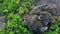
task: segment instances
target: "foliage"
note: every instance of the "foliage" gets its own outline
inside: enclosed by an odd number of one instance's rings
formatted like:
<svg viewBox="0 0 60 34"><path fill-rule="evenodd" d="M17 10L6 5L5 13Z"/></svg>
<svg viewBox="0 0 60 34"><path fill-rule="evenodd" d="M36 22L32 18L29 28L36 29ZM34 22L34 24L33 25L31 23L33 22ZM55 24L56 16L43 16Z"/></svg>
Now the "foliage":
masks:
<svg viewBox="0 0 60 34"><path fill-rule="evenodd" d="M33 0L3 0L2 4L0 6L1 6L0 9L0 14L6 15L6 20L7 18L5 25L4 23L3 28L0 32L0 34L33 34L33 32L27 29L26 26L27 23L23 22L22 20L22 16L24 13L28 13L30 9L31 9L33 4Z"/></svg>
<svg viewBox="0 0 60 34"><path fill-rule="evenodd" d="M14 12L14 11L18 5L20 1L21 0L4 0L2 4L0 9L0 13L7 14L13 12Z"/></svg>

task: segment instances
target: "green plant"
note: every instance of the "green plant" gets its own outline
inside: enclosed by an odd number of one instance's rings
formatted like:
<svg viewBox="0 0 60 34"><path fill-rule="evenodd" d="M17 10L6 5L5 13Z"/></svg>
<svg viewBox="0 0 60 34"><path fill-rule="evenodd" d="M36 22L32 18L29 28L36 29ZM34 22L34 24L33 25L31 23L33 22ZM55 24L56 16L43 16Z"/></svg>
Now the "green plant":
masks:
<svg viewBox="0 0 60 34"><path fill-rule="evenodd" d="M33 32L27 29L26 26L27 23L23 22L22 19L22 14L24 14L24 12L27 13L29 12L29 9L31 9L33 4L33 0L4 0L2 4L1 3L0 13L6 15L6 20L7 18L5 25L4 23L3 28L0 32L0 34L33 34Z"/></svg>
<svg viewBox="0 0 60 34"><path fill-rule="evenodd" d="M20 0L4 0L2 4L0 9L0 13L7 14L15 11L13 10L16 10L16 7L18 7Z"/></svg>

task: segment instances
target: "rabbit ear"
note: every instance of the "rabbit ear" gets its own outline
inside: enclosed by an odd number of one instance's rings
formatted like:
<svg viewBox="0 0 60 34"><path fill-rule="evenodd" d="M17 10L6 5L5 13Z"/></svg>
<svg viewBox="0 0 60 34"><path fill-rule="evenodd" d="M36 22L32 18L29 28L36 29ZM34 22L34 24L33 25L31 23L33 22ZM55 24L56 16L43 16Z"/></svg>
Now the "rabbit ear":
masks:
<svg viewBox="0 0 60 34"><path fill-rule="evenodd" d="M45 10L53 10L57 8L58 7L54 4L48 4L45 8Z"/></svg>

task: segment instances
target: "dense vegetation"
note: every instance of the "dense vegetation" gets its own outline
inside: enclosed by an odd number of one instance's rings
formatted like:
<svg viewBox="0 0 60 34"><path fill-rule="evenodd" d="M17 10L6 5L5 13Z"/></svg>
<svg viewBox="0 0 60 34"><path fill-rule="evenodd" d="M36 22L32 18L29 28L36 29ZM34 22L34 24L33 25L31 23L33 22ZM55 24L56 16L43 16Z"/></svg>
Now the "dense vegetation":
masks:
<svg viewBox="0 0 60 34"><path fill-rule="evenodd" d="M29 13L29 12L33 5L33 0L0 0L0 14L2 14L6 16L6 22L3 26L3 28L0 32L0 34L33 34L33 32L29 30L25 27L26 25L27 24L23 22L21 18L22 18L23 13ZM60 18L59 16L56 20L56 24L52 25L54 24L52 24L49 31L45 33L48 34L56 34L60 33Z"/></svg>
<svg viewBox="0 0 60 34"><path fill-rule="evenodd" d="M0 9L0 14L2 14L6 16L6 22L3 26L3 28L0 32L0 34L32 34L32 32L25 27L26 23L25 25L21 18L23 13L26 12L26 13L30 11L28 10L31 9L33 4L32 5L33 1L31 0L1 0L2 4L1 2ZM21 2L22 2L22 3L21 4Z"/></svg>

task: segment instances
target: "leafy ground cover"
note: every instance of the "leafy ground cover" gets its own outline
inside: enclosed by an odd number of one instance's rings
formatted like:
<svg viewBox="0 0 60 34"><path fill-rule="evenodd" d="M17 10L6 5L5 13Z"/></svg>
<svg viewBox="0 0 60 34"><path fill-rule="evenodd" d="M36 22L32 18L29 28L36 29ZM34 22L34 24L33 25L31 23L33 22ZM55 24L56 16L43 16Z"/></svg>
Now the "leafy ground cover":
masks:
<svg viewBox="0 0 60 34"><path fill-rule="evenodd" d="M22 14L25 12L29 12L29 9L31 9L33 4L32 5L33 1L31 0L3 0L3 3L2 0L0 1L2 2L0 6L1 6L0 9L0 14L2 14L6 16L6 22L3 26L3 28L0 32L0 34L32 34L32 32L26 28L24 23L21 18L22 18Z"/></svg>

